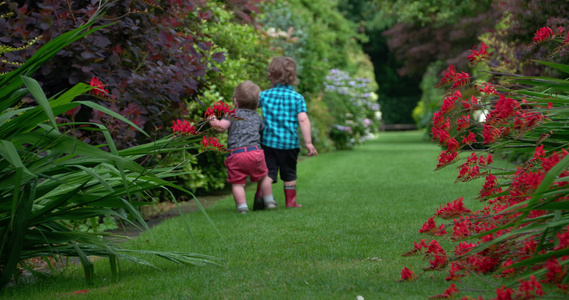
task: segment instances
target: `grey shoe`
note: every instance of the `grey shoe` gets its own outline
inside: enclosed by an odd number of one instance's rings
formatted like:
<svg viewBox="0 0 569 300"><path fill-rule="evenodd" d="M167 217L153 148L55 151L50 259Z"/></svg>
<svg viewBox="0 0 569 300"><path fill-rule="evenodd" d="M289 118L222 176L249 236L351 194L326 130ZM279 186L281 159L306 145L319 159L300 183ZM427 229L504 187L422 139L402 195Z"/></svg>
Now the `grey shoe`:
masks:
<svg viewBox="0 0 569 300"><path fill-rule="evenodd" d="M247 208L238 208L236 212L238 213L245 214L249 212L249 209Z"/></svg>
<svg viewBox="0 0 569 300"><path fill-rule="evenodd" d="M268 210L274 209L279 206L278 205L276 202L272 201L272 202L265 203L265 205L266 209L270 209Z"/></svg>

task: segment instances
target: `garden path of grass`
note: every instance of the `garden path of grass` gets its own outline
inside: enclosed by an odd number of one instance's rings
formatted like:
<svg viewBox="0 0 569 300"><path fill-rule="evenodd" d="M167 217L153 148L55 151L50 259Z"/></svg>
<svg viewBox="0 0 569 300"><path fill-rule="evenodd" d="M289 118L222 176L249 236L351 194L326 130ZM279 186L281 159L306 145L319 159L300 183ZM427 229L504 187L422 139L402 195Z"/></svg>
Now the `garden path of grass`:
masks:
<svg viewBox="0 0 569 300"><path fill-rule="evenodd" d="M64 298L107 299L355 299L359 295L366 299L424 299L443 292L450 284L444 280L447 272L434 272L423 274L416 282L397 282L403 267L408 266L418 274L429 263L417 257L402 257L401 254L413 248L413 242L428 237L418 233L418 229L440 206L463 195L467 207L477 209L481 204L472 199L481 187L481 181L453 184L457 174L454 166L434 172L439 150L436 144L422 141L422 132L382 132L377 139L369 141L353 150L327 153L304 160L299 164L298 201L304 207L295 209L284 208L282 184L274 184L274 195L281 206L277 210L253 212L244 215L236 214L232 198L223 199L208 207L206 212L224 238L219 236L203 214L198 212L167 220L152 228L153 239L147 232L128 244L130 248L187 251L211 255L224 259L222 266L184 267L160 259L150 258L161 270L123 262L121 276L117 283L110 283L110 273L105 259L96 261L94 284L88 285L84 282L82 270L72 268L51 280L43 280L27 286L6 289L0 296L16 299L59 299ZM463 284L456 284L459 289L481 289L489 285L482 280L472 277ZM188 235L183 220L187 221L193 233L193 240ZM249 204L252 208L253 186L248 189ZM74 291L87 289L87 294L73 295ZM451 244L442 240L443 246ZM460 297L468 294L461 292Z"/></svg>

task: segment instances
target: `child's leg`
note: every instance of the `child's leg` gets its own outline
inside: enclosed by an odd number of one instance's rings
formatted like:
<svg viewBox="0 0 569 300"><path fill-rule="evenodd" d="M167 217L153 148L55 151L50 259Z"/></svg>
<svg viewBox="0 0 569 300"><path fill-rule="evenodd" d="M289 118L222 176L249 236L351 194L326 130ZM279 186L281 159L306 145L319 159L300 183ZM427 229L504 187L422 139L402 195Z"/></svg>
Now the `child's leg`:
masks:
<svg viewBox="0 0 569 300"><path fill-rule="evenodd" d="M232 192L237 208L237 212L244 213L249 212L248 207L246 202L245 189L244 190L245 184L232 184Z"/></svg>
<svg viewBox="0 0 569 300"><path fill-rule="evenodd" d="M272 190L272 179L268 176L266 176L258 182L258 189L260 188L262 192L262 198L267 209L272 209L277 207L278 205L274 199L273 197Z"/></svg>
<svg viewBox="0 0 569 300"><path fill-rule="evenodd" d="M263 193L261 187L261 181L259 181L257 185L257 190L254 197L254 203L253 210L261 210L265 209L265 206L263 200Z"/></svg>
<svg viewBox="0 0 569 300"><path fill-rule="evenodd" d="M298 204L296 201L296 180L292 181L284 182L284 189L285 197L286 207L302 207L302 205Z"/></svg>

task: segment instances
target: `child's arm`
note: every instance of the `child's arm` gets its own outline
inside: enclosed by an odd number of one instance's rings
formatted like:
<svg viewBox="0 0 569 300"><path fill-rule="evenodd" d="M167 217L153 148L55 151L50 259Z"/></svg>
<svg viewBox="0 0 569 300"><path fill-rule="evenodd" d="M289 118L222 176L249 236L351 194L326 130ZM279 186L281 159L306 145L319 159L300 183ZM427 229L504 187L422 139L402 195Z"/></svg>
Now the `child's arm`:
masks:
<svg viewBox="0 0 569 300"><path fill-rule="evenodd" d="M210 121L210 126L217 132L223 132L227 130L230 126L231 125L230 121L229 121L225 119L219 120L214 116Z"/></svg>
<svg viewBox="0 0 569 300"><path fill-rule="evenodd" d="M299 124L303 137L305 144L305 145L308 150L309 151L308 156L316 156L318 155L317 151L312 143L311 134L311 126L310 121L306 112L302 112L297 115L297 116Z"/></svg>

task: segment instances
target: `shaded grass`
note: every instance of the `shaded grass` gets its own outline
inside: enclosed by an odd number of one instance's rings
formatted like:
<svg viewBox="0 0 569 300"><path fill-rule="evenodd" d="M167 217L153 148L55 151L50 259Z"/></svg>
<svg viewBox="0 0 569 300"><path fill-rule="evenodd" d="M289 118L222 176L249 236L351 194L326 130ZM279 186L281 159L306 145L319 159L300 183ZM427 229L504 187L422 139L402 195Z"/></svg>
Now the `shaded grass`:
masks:
<svg viewBox="0 0 569 300"><path fill-rule="evenodd" d="M354 299L359 295L367 299L425 299L430 296L443 293L450 284L444 280L446 272L424 273L417 282L403 283L397 282L404 265L418 273L429 264L417 257L404 258L401 254L413 248L413 242L430 237L418 234L418 229L440 206L461 196L465 196L465 206L476 210L483 205L473 200L482 184L482 180L452 185L457 174L454 165L433 173L439 151L435 144L421 141L421 132L394 132L383 134L377 139L360 146L356 150L328 153L304 160L299 165L298 200L304 207L297 209L285 209L281 182L274 185L274 194L280 206L277 210L254 212L244 215L236 214L233 199L227 198L209 207L206 211L224 237L219 236L201 213L194 213L184 216L192 229L194 240L189 237L181 218L170 219L153 228L154 240L147 232L129 243L129 248L198 252L223 258L225 262L219 267L182 267L150 257L145 258L160 266L161 270L124 263L119 281L112 283L106 261L97 262L95 284L87 285L79 268L69 268L55 278L5 289L0 296L13 299L58 299L72 297L95 299ZM457 285L459 289L496 289L483 280L472 277ZM253 187L248 192L249 205L252 209ZM86 289L87 294L73 295L74 291ZM443 246L451 244L443 241Z"/></svg>

